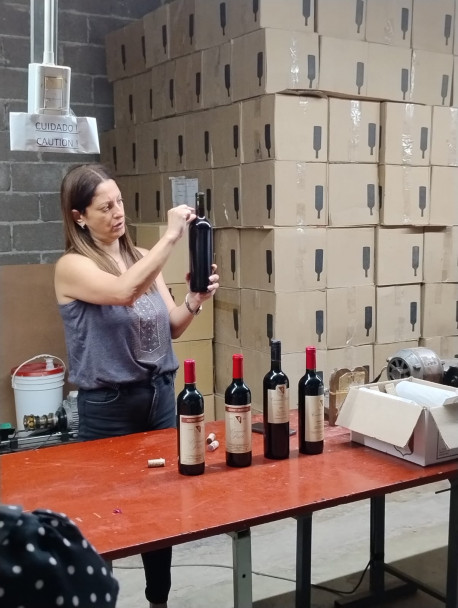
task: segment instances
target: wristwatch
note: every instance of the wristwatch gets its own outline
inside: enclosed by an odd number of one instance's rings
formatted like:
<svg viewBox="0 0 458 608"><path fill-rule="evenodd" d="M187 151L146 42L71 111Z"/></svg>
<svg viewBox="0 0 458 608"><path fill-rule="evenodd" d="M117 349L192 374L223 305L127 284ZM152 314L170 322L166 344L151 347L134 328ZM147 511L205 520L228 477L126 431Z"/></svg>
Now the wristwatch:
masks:
<svg viewBox="0 0 458 608"><path fill-rule="evenodd" d="M202 305L201 305L195 310L192 309L189 303L188 299L189 293L187 293L185 297L185 303L186 307L190 313L196 316L202 311Z"/></svg>

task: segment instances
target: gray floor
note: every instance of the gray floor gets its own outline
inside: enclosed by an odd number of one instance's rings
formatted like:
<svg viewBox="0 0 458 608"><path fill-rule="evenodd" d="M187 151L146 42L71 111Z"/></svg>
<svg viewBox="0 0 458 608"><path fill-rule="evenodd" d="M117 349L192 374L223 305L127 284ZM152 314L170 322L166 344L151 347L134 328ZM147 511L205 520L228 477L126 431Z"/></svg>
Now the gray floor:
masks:
<svg viewBox="0 0 458 608"><path fill-rule="evenodd" d="M445 575L449 492L439 492L450 487L446 481L424 487L388 495L386 505L386 561L401 567L404 571L443 592L445 587ZM349 590L355 586L368 561L369 501L355 503L318 512L313 517L313 541L312 582L341 590ZM222 535L175 547L172 573L173 583L168 608L233 608L232 565L232 542L229 536ZM256 608L294 608L295 570L295 520L289 519L252 528L253 601ZM120 594L117 608L146 608L143 573L140 557L135 557L114 561L114 573L120 583ZM394 608L434 608L445 604L418 591L414 596L388 604ZM346 597L314 589L312 593L313 608L332 608L336 599ZM367 573L358 591L367 589Z"/></svg>

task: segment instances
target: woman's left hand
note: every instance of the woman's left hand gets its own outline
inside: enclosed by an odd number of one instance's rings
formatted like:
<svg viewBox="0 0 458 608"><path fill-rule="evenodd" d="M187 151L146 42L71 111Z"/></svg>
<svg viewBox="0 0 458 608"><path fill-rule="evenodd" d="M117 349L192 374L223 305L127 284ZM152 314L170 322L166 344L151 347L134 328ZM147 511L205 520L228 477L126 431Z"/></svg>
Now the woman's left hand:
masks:
<svg viewBox="0 0 458 608"><path fill-rule="evenodd" d="M193 292L189 292L189 300L192 307L197 309L207 300L211 298L219 287L219 275L216 273L217 269L217 265L212 263L212 268L213 274L209 278L209 283L207 288L207 292L201 293ZM189 287L189 280L190 276L189 273L185 277Z"/></svg>

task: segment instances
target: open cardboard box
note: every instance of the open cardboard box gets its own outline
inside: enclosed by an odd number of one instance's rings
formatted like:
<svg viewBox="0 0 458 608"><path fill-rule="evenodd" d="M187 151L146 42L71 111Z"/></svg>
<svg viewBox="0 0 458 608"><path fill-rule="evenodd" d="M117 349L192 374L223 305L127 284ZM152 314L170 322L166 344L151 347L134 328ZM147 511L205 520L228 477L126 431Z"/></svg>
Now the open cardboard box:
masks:
<svg viewBox="0 0 458 608"><path fill-rule="evenodd" d="M351 440L423 466L452 459L458 458L458 393L454 388L410 377L405 380L423 385L437 388L450 393L450 398L445 399L442 405L427 405L399 397L395 394L394 387L400 380L392 380L351 388L341 408L336 424L351 429Z"/></svg>

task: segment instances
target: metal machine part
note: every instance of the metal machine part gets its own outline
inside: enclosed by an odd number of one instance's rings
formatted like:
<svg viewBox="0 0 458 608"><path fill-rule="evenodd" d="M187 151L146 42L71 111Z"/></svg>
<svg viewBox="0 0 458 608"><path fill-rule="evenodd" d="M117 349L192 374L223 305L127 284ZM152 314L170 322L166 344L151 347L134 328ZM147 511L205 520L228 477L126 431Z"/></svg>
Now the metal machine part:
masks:
<svg viewBox="0 0 458 608"><path fill-rule="evenodd" d="M439 356L433 351L424 347L415 347L400 350L387 360L387 366L386 373L389 380L395 380L410 377L416 378L438 383L443 383L444 369L443 363Z"/></svg>
<svg viewBox="0 0 458 608"><path fill-rule="evenodd" d="M79 419L76 400L65 400L55 413L50 413L46 415L36 416L32 414L24 416L23 421L24 429L30 431L46 430L69 431L77 431Z"/></svg>

